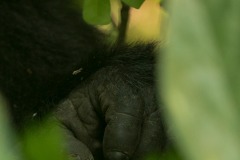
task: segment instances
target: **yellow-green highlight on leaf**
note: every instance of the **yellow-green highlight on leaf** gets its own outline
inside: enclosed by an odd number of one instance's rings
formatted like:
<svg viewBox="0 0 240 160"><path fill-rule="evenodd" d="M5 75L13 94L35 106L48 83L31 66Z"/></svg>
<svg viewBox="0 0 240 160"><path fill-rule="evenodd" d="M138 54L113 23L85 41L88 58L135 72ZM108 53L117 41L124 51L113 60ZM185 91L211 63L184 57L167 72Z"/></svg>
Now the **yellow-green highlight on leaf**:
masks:
<svg viewBox="0 0 240 160"><path fill-rule="evenodd" d="M137 9L141 7L141 6L145 0L122 0L122 2L123 2L130 6L131 7L137 8Z"/></svg>
<svg viewBox="0 0 240 160"><path fill-rule="evenodd" d="M84 20L90 24L95 25L102 25L107 24L111 21L110 12L111 12L110 5L110 1L108 0L84 0L83 7L83 16Z"/></svg>

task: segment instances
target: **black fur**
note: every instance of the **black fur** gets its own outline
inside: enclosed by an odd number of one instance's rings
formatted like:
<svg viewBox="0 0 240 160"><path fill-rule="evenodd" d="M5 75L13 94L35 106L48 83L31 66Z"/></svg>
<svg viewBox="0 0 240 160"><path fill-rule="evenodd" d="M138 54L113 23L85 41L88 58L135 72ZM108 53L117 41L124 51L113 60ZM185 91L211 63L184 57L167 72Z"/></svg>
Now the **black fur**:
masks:
<svg viewBox="0 0 240 160"><path fill-rule="evenodd" d="M36 112L40 118L48 112L75 87L97 70L104 67L111 67L121 73L125 81L131 85L138 88L144 85L153 83L153 70L154 58L153 56L154 44L143 45L143 44L112 46L111 47L104 41L105 35L83 21L79 12L75 9L70 1L66 0L0 0L0 88L11 104L10 104L14 122L20 127L25 123L30 121ZM81 73L74 74L77 69Z"/></svg>

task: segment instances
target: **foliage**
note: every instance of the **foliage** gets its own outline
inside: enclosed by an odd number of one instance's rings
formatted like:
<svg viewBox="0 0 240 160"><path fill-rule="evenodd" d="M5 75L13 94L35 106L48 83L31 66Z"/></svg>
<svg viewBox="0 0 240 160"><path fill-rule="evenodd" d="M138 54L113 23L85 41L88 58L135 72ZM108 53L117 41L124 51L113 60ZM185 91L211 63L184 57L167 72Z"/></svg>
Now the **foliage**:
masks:
<svg viewBox="0 0 240 160"><path fill-rule="evenodd" d="M161 61L163 62L162 79L163 94L165 98L167 117L179 148L183 153L185 158L191 160L240 160L240 123L239 119L240 111L240 76L239 72L240 64L239 44L240 40L240 0L231 0L227 1L223 0L180 0L172 0L170 6L171 15L170 38L170 42Z"/></svg>
<svg viewBox="0 0 240 160"><path fill-rule="evenodd" d="M62 144L63 137L61 135L58 127L53 120L48 120L44 123L43 123L41 127L33 127L26 131L21 140L16 138L13 131L10 127L6 110L6 104L4 103L2 98L0 98L0 130L1 128L0 137L0 159L3 160L60 160L67 160L67 157Z"/></svg>
<svg viewBox="0 0 240 160"><path fill-rule="evenodd" d="M140 7L144 1L145 0L122 0L124 3L132 7L136 8L140 8Z"/></svg>
<svg viewBox="0 0 240 160"><path fill-rule="evenodd" d="M7 116L8 115L5 107L6 105L1 96L0 99L0 159L7 160L19 160L19 155L16 147L18 146L14 145L14 138L13 133L9 126L10 126L9 123Z"/></svg>
<svg viewBox="0 0 240 160"><path fill-rule="evenodd" d="M111 19L110 15L111 13L110 0L84 0L83 3L83 17L87 23L88 22L90 24L97 25L101 25L110 23ZM139 8L141 8L140 7L144 1L145 0L122 0L122 2L130 6L130 7ZM80 2L78 3L81 3L82 0L81 1L79 0Z"/></svg>
<svg viewBox="0 0 240 160"><path fill-rule="evenodd" d="M60 130L56 124L53 119L48 119L48 120L44 122L41 126L29 128L21 140L21 149L23 154L24 160L67 160L67 158L63 144L64 144L62 135L60 135Z"/></svg>
<svg viewBox="0 0 240 160"><path fill-rule="evenodd" d="M91 24L105 24L109 23L111 19L110 16L110 1L108 0L84 0L83 7L83 16L86 21L87 22Z"/></svg>

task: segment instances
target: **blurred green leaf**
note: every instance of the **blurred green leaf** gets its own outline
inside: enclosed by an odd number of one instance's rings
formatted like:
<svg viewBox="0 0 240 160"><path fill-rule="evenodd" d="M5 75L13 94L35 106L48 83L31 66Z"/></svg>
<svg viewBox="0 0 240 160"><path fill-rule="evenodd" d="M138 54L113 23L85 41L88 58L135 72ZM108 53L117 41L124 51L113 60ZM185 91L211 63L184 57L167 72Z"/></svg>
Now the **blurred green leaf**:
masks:
<svg viewBox="0 0 240 160"><path fill-rule="evenodd" d="M6 106L7 106L1 96L0 97L0 159L3 160L19 160L20 158L20 156L17 147L18 147L15 143L15 138L12 133L12 131L10 128L10 124L8 120L8 115L6 111Z"/></svg>
<svg viewBox="0 0 240 160"><path fill-rule="evenodd" d="M65 150L63 144L63 137L59 134L61 133L59 129L55 123L54 124L52 120L49 120L44 123L43 123L41 127L34 127L29 129L24 135L22 142L22 147L24 155L26 160L66 160L67 158L67 154L63 151Z"/></svg>
<svg viewBox="0 0 240 160"><path fill-rule="evenodd" d="M240 0L234 0L227 1L223 0L212 1L206 0L172 0L171 7L170 43L164 55L162 81L162 85L164 98L167 105L167 115L178 145L181 150L187 159L192 160L240 160L240 107L240 75L238 70L240 67L240 44L239 46L240 38Z"/></svg>
<svg viewBox="0 0 240 160"><path fill-rule="evenodd" d="M83 7L83 17L87 23L94 25L100 25L107 24L109 23L111 19L110 14L110 1L108 0L84 0Z"/></svg>
<svg viewBox="0 0 240 160"><path fill-rule="evenodd" d="M141 7L142 3L146 0L122 0L123 2L132 7L137 8L137 9Z"/></svg>

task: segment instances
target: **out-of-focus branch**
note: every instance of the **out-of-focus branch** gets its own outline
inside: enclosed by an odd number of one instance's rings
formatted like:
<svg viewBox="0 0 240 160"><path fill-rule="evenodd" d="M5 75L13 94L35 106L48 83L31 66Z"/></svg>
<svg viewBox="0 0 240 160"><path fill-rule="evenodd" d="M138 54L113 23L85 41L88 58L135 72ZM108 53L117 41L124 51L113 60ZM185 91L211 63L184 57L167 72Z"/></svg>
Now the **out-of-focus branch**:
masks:
<svg viewBox="0 0 240 160"><path fill-rule="evenodd" d="M121 22L118 28L119 33L118 36L117 43L120 44L124 43L124 42L126 38L127 26L128 28L129 13L130 7L122 2L121 17Z"/></svg>

